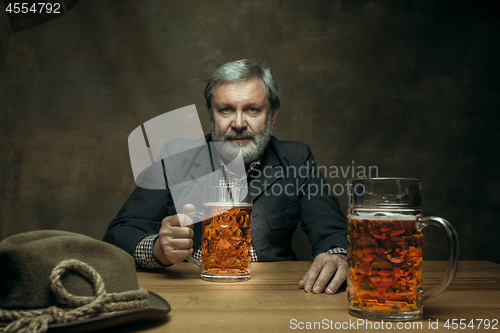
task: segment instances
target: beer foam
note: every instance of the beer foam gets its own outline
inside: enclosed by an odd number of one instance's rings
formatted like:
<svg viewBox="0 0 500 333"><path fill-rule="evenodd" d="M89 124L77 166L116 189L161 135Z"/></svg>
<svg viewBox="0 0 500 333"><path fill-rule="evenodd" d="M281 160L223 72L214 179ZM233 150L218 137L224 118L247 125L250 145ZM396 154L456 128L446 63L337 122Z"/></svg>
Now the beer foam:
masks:
<svg viewBox="0 0 500 333"><path fill-rule="evenodd" d="M409 215L393 213L385 212L376 212L372 213L358 213L358 215L354 215L352 214L350 215L350 219L361 220L384 221L397 221L399 220L412 221L416 220L417 216L413 215Z"/></svg>

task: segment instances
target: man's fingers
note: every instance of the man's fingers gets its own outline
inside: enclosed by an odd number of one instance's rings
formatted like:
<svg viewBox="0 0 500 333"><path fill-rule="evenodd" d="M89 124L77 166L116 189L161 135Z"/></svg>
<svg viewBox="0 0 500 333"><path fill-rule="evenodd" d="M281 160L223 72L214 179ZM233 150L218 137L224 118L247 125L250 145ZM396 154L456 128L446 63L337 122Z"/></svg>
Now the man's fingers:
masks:
<svg viewBox="0 0 500 333"><path fill-rule="evenodd" d="M314 285L317 278L320 274L322 270L323 263L320 263L320 260L318 260L319 255L318 257L316 257L311 266L307 272L305 276L301 282L303 282L302 285L306 292L312 292L313 290Z"/></svg>
<svg viewBox="0 0 500 333"><path fill-rule="evenodd" d="M192 238L194 235L194 231L189 227L182 227L179 220L190 219L184 215L174 215L176 216L171 216L164 219L162 223L162 226L159 233L160 238L168 237L175 238Z"/></svg>
<svg viewBox="0 0 500 333"><path fill-rule="evenodd" d="M191 228L192 230L193 220L193 219L187 215L179 214L178 217L180 226L185 227Z"/></svg>
<svg viewBox="0 0 500 333"><path fill-rule="evenodd" d="M307 276L307 272L302 278L299 283L299 288L304 288L305 282Z"/></svg>
<svg viewBox="0 0 500 333"><path fill-rule="evenodd" d="M169 237L158 237L155 241L153 247L153 254L156 259L161 263L165 265L181 263L185 258L193 253L192 243L192 239L187 238L181 239L173 239Z"/></svg>
<svg viewBox="0 0 500 333"><path fill-rule="evenodd" d="M325 293L330 294L334 294L346 279L348 271L347 264L343 263L339 263L334 277L329 284L325 291Z"/></svg>
<svg viewBox="0 0 500 333"><path fill-rule="evenodd" d="M187 215L195 211L195 209L194 205L190 204L187 204L183 206L183 214L181 214L177 215L179 219L180 226L192 228L193 222L193 218Z"/></svg>
<svg viewBox="0 0 500 333"><path fill-rule="evenodd" d="M170 216L164 219L162 224L166 224L171 227L191 227L193 223L193 219L188 216L183 214L178 214L176 215Z"/></svg>
<svg viewBox="0 0 500 333"><path fill-rule="evenodd" d="M195 206L191 204L187 204L183 206L183 214L187 214L191 213L195 211Z"/></svg>
<svg viewBox="0 0 500 333"><path fill-rule="evenodd" d="M192 248L193 246L193 240L190 238L175 238L170 240L169 245L173 250L188 250Z"/></svg>
<svg viewBox="0 0 500 333"><path fill-rule="evenodd" d="M181 226L180 222L184 219L191 220L187 216L181 214L167 217L162 221L162 225L158 234L158 240L157 238L158 247L154 249L154 254L157 259L164 264L169 263L175 264L184 261L185 258L193 253L193 241L194 231L190 228Z"/></svg>
<svg viewBox="0 0 500 333"><path fill-rule="evenodd" d="M312 291L313 291L313 293L319 294L323 292L326 286L331 279L332 277L335 273L337 269L337 266L335 266L330 262L326 262L316 280L314 283Z"/></svg>
<svg viewBox="0 0 500 333"><path fill-rule="evenodd" d="M178 215L172 215L174 216L169 216L163 219L162 223L162 227L169 226L174 227L181 226L179 220Z"/></svg>
<svg viewBox="0 0 500 333"><path fill-rule="evenodd" d="M347 264L344 258L339 255L333 255L322 253L315 258L310 268L299 283L299 288L304 288L306 292L321 293L324 291L328 294L334 294L345 280L347 276Z"/></svg>
<svg viewBox="0 0 500 333"><path fill-rule="evenodd" d="M187 256L191 255L193 253L193 249L192 248L185 250L187 249L181 250L173 249L168 246L162 247L163 249L164 256L169 259L169 261L173 264L177 264L183 262Z"/></svg>
<svg viewBox="0 0 500 333"><path fill-rule="evenodd" d="M192 220L184 214L179 214L177 215L169 216L163 219L161 227L158 234L158 238L153 248L153 254L157 260L164 264L174 264L182 262L185 258L193 253L193 241L194 231L189 227L181 226L183 222ZM190 205L185 205L185 211L189 211L190 209L194 209L194 206Z"/></svg>

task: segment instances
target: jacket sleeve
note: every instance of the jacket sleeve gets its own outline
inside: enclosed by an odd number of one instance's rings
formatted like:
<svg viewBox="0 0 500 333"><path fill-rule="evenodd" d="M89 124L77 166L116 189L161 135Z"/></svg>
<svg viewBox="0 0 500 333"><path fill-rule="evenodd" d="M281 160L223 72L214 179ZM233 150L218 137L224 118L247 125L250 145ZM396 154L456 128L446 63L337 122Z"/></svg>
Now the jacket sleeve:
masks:
<svg viewBox="0 0 500 333"><path fill-rule="evenodd" d="M301 192L301 212L302 230L307 234L312 246L312 257L316 257L319 253L326 252L333 247L338 247L347 248L347 221L345 216L341 210L337 198L331 195L329 186L315 162L310 148L306 146L303 157L304 164L309 170L306 177L302 177Z"/></svg>
<svg viewBox="0 0 500 333"><path fill-rule="evenodd" d="M162 190L158 189L153 190L137 187L127 200L114 219L110 222L107 230L102 240L120 247L133 256L137 245L141 240L150 235L157 234L160 229L162 220L168 216L176 214L174 205L169 192L166 188Z"/></svg>

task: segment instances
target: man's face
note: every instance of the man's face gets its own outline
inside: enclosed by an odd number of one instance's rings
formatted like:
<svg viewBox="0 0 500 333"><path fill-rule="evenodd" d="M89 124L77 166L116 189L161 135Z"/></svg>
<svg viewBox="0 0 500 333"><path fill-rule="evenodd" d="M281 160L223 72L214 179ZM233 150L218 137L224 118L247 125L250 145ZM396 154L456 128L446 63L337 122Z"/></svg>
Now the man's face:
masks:
<svg viewBox="0 0 500 333"><path fill-rule="evenodd" d="M221 153L224 158L228 160L233 160L241 149L243 156L244 162L249 163L255 160L262 154L270 139L272 131L272 126L277 118L278 110L271 112L268 100L266 96L263 84L256 78L243 82L219 85L215 88L211 103L211 118L212 116L211 127L212 137L215 142L228 142Z"/></svg>

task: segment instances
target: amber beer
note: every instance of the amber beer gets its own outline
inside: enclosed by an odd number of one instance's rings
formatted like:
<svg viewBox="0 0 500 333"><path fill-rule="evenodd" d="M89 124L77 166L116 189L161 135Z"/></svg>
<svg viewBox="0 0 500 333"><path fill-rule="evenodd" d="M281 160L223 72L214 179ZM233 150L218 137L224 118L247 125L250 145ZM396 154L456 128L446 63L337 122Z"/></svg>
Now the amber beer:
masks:
<svg viewBox="0 0 500 333"><path fill-rule="evenodd" d="M417 311L420 307L418 289L422 287L421 267L422 263L422 232L417 229L416 217L400 215L387 217L375 216L358 219L352 217L349 221L348 250L349 273L348 292L349 308L361 310L389 313L395 313Z"/></svg>
<svg viewBox="0 0 500 333"><path fill-rule="evenodd" d="M427 299L438 295L446 289L453 280L457 270L459 250L457 233L451 224L443 218L433 216L423 217L422 193L420 180L412 178L359 178L349 180L348 233L348 284L347 291L350 314L361 317L382 320L415 320L423 317L423 302ZM430 288L424 288L421 276L423 239L421 230L430 225L440 226L446 233L449 241L450 255L448 268L442 283Z"/></svg>
<svg viewBox="0 0 500 333"><path fill-rule="evenodd" d="M204 215L210 217L202 222L202 234L203 266L202 279L212 281L242 281L250 279L250 268L251 258L250 254L251 242L251 219L252 208L251 204L239 203L234 206L221 203L204 203Z"/></svg>

